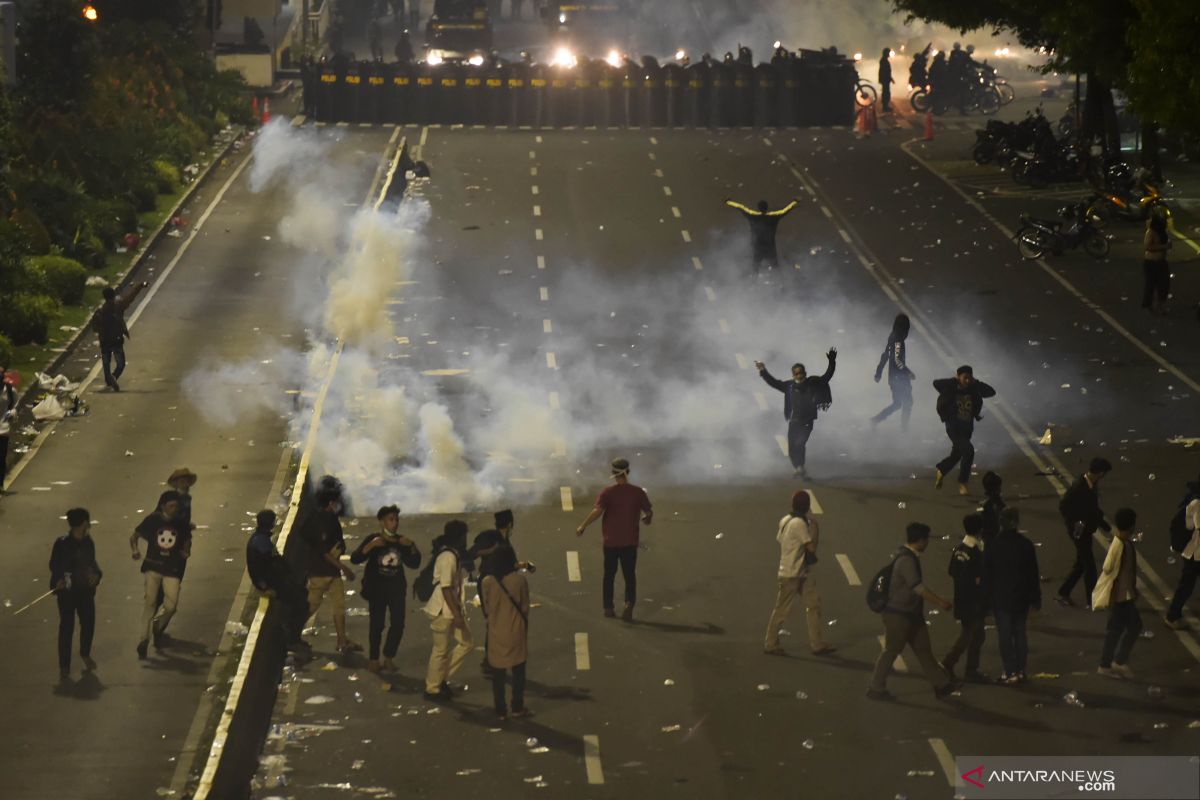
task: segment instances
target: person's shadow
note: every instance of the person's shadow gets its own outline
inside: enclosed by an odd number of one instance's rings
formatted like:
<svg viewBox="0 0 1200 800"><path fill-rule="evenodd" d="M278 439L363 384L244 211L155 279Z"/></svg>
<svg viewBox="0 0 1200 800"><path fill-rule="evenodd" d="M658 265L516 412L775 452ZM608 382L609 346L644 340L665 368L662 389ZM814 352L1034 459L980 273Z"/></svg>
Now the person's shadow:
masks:
<svg viewBox="0 0 1200 800"><path fill-rule="evenodd" d="M715 635L725 635L725 629L712 623L705 623L698 625L690 625L656 622L636 618L625 624L638 628L644 628L656 630L666 633L685 633Z"/></svg>
<svg viewBox="0 0 1200 800"><path fill-rule="evenodd" d="M97 700L106 688L94 671L84 672L78 681L69 678L62 678L54 687L53 691L55 695L78 700L91 701Z"/></svg>

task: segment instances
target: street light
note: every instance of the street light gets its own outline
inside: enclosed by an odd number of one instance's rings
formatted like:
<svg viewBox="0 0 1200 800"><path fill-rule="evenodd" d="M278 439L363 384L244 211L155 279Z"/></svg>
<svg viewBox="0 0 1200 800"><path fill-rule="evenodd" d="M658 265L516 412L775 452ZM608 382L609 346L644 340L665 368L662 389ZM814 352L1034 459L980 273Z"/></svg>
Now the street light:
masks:
<svg viewBox="0 0 1200 800"><path fill-rule="evenodd" d="M96 22L99 18L99 13L95 6L88 4L83 7L82 11L82 15L88 22Z"/></svg>

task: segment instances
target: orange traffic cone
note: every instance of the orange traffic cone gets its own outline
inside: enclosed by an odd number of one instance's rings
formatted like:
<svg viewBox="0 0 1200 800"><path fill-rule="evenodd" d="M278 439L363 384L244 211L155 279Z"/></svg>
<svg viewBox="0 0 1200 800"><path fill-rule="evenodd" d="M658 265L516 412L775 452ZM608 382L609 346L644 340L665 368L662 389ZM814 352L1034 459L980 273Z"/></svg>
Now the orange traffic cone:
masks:
<svg viewBox="0 0 1200 800"><path fill-rule="evenodd" d="M870 136L870 130L867 116L870 108L864 107L859 107L858 118L856 122L856 133L862 136Z"/></svg>
<svg viewBox="0 0 1200 800"><path fill-rule="evenodd" d="M868 133L879 131L876 112L874 107L871 106L866 109L868 113L867 123L868 127Z"/></svg>
<svg viewBox="0 0 1200 800"><path fill-rule="evenodd" d="M269 97L264 97L262 115L262 124L265 125L269 123L271 118L270 110Z"/></svg>
<svg viewBox="0 0 1200 800"><path fill-rule="evenodd" d="M252 99L252 115L255 120L258 120L260 115L258 98L255 94Z"/></svg>
<svg viewBox="0 0 1200 800"><path fill-rule="evenodd" d="M925 119L924 130L924 141L932 141L934 138L933 119L931 111L927 111Z"/></svg>

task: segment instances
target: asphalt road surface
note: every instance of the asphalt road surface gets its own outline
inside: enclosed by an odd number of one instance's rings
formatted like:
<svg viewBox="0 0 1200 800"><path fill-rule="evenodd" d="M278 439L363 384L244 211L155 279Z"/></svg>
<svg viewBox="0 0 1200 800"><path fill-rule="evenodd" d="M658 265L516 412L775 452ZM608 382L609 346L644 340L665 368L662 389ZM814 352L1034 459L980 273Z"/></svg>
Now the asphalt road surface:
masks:
<svg viewBox="0 0 1200 800"><path fill-rule="evenodd" d="M248 147L231 153L183 214L191 223L183 239L168 239L155 251L145 278L152 286L127 313L132 338L125 347L129 361L117 395L97 380L82 394L91 407L90 416L61 421L17 474L0 504L0 525L6 554L0 567L4 612L0 699L5 710L6 744L0 757L0 796L7 799L179 797L214 701L223 698L226 675L219 671L237 640L223 633L244 571L245 526L259 508L280 503L279 483L292 455L286 426L277 413L246 417L229 427L213 427L199 412L204 404L230 405L237 400L182 383L196 368L219 363L259 363L304 334L294 315L285 314L302 252L279 242L278 223L286 191L251 192ZM169 473L184 465L196 473L193 519L199 525L168 649L140 663L135 653L143 596L140 564L131 560L128 539L135 525L153 508ZM12 612L47 589L49 552L54 539L66 531L64 513L72 506L88 507L103 580L97 595L97 626L93 654L99 669L82 674L76 645L70 682L57 681L56 637L58 617L53 598L14 618ZM343 166L361 202L391 132L379 130L343 137L329 150L332 162ZM96 361L94 339L69 361L64 372L73 380L81 380ZM249 395L267 391L253 375L237 391ZM277 405L289 399L281 394L265 400Z"/></svg>
<svg viewBox="0 0 1200 800"><path fill-rule="evenodd" d="M936 146L910 143L911 129L860 140L847 131L501 131L408 129L434 176L410 202L429 204L428 262L414 284L398 289L397 333L409 337L411 365L422 370L467 369L471 350L504 352L516 381L550 389L545 400L579 427L566 450L547 451L533 500L517 500L515 541L522 558L535 561L529 667L531 720L497 725L475 657L458 678L468 689L449 706L421 699L429 639L426 618L411 603L396 676L372 677L361 658L334 659L328 620L319 620L316 661L285 679L255 797L443 797L467 793L501 797L721 797L784 796L945 798L953 795L955 755L1195 754L1198 746L1195 635L1167 630L1160 617L1179 568L1166 546L1166 527L1186 481L1197 477L1197 450L1167 440L1195 436L1199 372L1192 315L1150 318L1136 306L1140 264L1132 231L1122 233L1108 262L1072 254L1045 264L1022 262L997 221L1011 226L1015 200L965 196L925 166ZM889 682L898 700L880 704L863 696L883 630L864 602L865 583L899 545L909 520L931 523L936 535L923 559L928 583L948 596L947 559L987 469L998 471L1038 550L1044 605L1030 623L1030 682L1019 689L972 685L940 702L910 660ZM1139 513L1142 612L1147 632L1134 651L1135 680L1116 681L1096 675L1105 615L1057 607L1052 597L1073 556L1057 513L1057 492L1098 453L1117 467L1103 485L1103 507L1133 506ZM656 510L639 557L639 600L633 625L601 617L599 528L573 536L616 455L633 461L632 480L649 488ZM821 559L816 571L831 658L809 656L800 612L794 609L782 659L762 654L762 635L775 593L776 527L793 490L811 491L821 507ZM969 499L932 488L932 465L947 451L928 381L967 361L999 391L976 430L977 472ZM828 346L840 348L832 408L818 420L809 450L810 482L794 480L777 438L785 432L780 400L753 372L756 357L781 375L794 359L819 372ZM908 361L918 375L912 428L903 434L895 418L873 430L866 419L889 399L870 379L894 315L901 310L915 319ZM750 275L745 224L721 200L801 202L779 228L783 268L770 277ZM475 532L490 525L490 513L406 516L400 524L424 549L446 519L461 515ZM452 375L441 379L440 392L454 411L470 407L470 383ZM949 647L958 625L945 613L929 616L936 654ZM993 631L989 630L983 669L1001 672ZM1177 270L1177 295L1196 297L1196 279ZM369 517L347 528L353 546L375 523ZM361 608L351 618L351 636L366 639ZM473 610L470 623L481 646L483 619Z"/></svg>

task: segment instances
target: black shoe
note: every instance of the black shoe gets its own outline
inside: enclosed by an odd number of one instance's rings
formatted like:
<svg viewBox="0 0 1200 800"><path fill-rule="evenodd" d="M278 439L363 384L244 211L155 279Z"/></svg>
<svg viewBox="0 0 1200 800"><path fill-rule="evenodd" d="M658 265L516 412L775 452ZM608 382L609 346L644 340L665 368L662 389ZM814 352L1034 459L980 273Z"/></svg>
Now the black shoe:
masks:
<svg viewBox="0 0 1200 800"><path fill-rule="evenodd" d="M145 660L148 656L148 640L141 640L137 646L137 653L139 660Z"/></svg>
<svg viewBox="0 0 1200 800"><path fill-rule="evenodd" d="M1064 596L1060 594L1056 596L1056 601L1060 606L1065 607L1074 607L1073 601L1068 597Z"/></svg>
<svg viewBox="0 0 1200 800"><path fill-rule="evenodd" d="M956 691L961 690L961 684L956 682L952 682L934 690L936 699L945 699L952 695Z"/></svg>
<svg viewBox="0 0 1200 800"><path fill-rule="evenodd" d="M119 393L121 390L119 385L117 381L113 379L110 384L113 391Z"/></svg>
<svg viewBox="0 0 1200 800"><path fill-rule="evenodd" d="M447 681L443 681L439 688L439 692L444 695L451 698L455 696L456 692Z"/></svg>
<svg viewBox="0 0 1200 800"><path fill-rule="evenodd" d="M428 701L438 703L442 703L449 702L452 698L450 694L442 689L436 692L425 691L422 696Z"/></svg>

